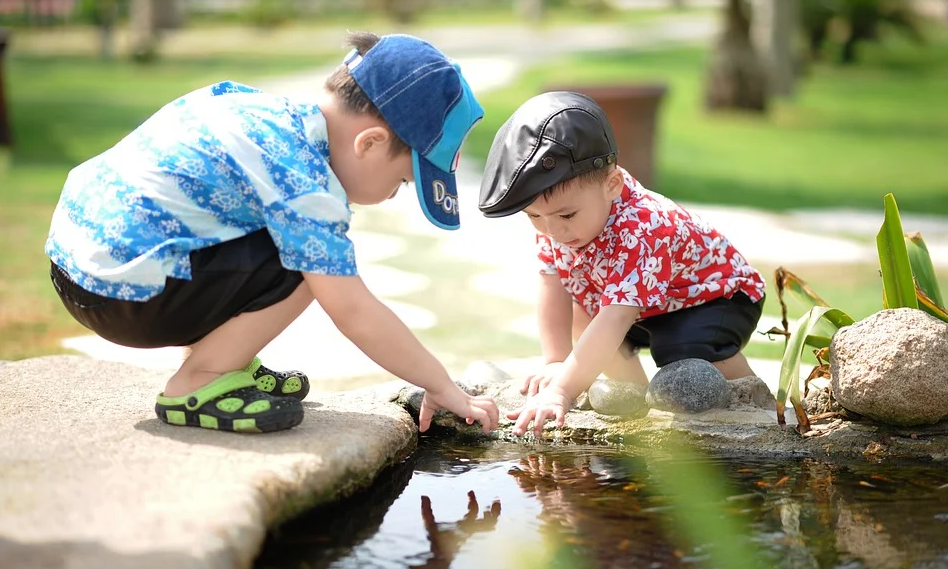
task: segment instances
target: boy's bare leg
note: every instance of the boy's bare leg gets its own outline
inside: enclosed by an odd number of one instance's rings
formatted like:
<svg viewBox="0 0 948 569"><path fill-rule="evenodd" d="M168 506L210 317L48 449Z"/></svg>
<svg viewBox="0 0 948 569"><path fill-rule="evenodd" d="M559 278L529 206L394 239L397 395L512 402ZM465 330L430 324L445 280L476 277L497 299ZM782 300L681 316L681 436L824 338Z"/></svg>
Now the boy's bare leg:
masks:
<svg viewBox="0 0 948 569"><path fill-rule="evenodd" d="M712 362L715 367L723 374L726 379L731 380L756 375L752 370L742 352L738 352L737 354L727 359L716 362Z"/></svg>
<svg viewBox="0 0 948 569"><path fill-rule="evenodd" d="M627 343L624 341L602 373L608 378L617 381L629 382L644 387L648 386L648 379L638 355ZM592 320L579 304L573 302L572 337L575 344L583 332Z"/></svg>
<svg viewBox="0 0 948 569"><path fill-rule="evenodd" d="M262 310L244 313L231 319L190 347L187 357L177 372L169 379L163 394L167 397L176 397L184 395L202 387L225 373L241 369L247 366L256 354L268 344L306 309L314 299L306 284L302 283L287 299Z"/></svg>

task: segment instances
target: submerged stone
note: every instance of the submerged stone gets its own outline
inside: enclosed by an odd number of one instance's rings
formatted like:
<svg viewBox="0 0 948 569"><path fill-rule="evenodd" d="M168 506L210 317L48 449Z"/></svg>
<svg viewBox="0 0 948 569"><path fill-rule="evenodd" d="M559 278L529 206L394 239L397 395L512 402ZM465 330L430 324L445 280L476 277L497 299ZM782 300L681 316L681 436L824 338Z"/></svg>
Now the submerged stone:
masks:
<svg viewBox="0 0 948 569"><path fill-rule="evenodd" d="M645 399L646 389L631 383L598 378L590 387L588 391L588 400L592 409L601 414L631 418L644 417L650 409Z"/></svg>
<svg viewBox="0 0 948 569"><path fill-rule="evenodd" d="M656 373L649 384L646 400L650 407L666 411L675 412L697 413L726 405L729 397L729 388L726 380L719 370L707 361L698 359L684 359L664 366Z"/></svg>

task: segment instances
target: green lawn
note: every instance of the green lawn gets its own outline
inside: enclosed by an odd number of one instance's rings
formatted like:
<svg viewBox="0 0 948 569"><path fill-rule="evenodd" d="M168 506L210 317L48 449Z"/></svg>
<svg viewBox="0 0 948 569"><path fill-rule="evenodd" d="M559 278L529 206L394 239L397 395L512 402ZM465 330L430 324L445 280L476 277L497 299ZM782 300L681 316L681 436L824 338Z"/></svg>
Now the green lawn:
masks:
<svg viewBox="0 0 948 569"><path fill-rule="evenodd" d="M948 214L948 58L948 32L933 31L931 45L923 49L897 42L865 48L866 64L850 68L822 64L811 69L794 100L777 103L768 117L708 115L701 107L702 88L707 52L697 49L589 54L552 62L523 74L515 84L482 97L487 113L484 123L472 132L467 149L467 156L485 157L496 130L522 101L552 86L583 85L602 83L661 82L668 85L669 93L661 107L656 189L676 200L744 205L769 209L840 207L881 208L884 193L895 192L901 211Z"/></svg>

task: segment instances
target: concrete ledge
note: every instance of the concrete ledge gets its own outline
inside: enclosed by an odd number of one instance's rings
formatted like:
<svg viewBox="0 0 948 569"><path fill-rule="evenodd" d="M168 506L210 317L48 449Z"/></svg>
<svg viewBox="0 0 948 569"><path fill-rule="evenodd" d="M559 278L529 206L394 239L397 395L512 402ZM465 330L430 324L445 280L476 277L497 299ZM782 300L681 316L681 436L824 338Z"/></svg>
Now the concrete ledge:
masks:
<svg viewBox="0 0 948 569"><path fill-rule="evenodd" d="M74 356L54 356L0 364L0 559L9 567L119 568L126 567L250 567L270 527L309 507L337 499L371 483L381 469L405 457L415 446L415 427L409 415L399 407L367 392L356 394L315 394L307 401L305 422L290 431L265 435L243 435L169 426L156 419L153 409L156 393L164 385L166 373Z"/></svg>

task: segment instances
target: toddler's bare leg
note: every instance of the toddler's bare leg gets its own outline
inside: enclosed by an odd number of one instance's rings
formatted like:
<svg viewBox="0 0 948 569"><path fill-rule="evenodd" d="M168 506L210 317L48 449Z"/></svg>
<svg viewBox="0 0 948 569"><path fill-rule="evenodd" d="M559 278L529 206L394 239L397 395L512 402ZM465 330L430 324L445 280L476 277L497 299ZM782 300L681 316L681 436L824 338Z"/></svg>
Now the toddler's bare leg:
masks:
<svg viewBox="0 0 948 569"><path fill-rule="evenodd" d="M607 378L618 381L630 382L644 387L648 385L648 379L638 355L628 343L624 341L605 369L603 373ZM583 332L592 320L579 304L573 302L572 337L575 344Z"/></svg>
<svg viewBox="0 0 948 569"><path fill-rule="evenodd" d="M244 313L231 319L190 347L188 355L179 369L169 380L163 394L168 397L182 396L204 386L223 374L246 367L257 353L267 345L308 307L314 299L304 281L287 299L262 310Z"/></svg>
<svg viewBox="0 0 948 569"><path fill-rule="evenodd" d="M715 367L723 374L726 379L731 380L756 375L751 369L747 360L741 351L727 359L716 362L712 362Z"/></svg>

